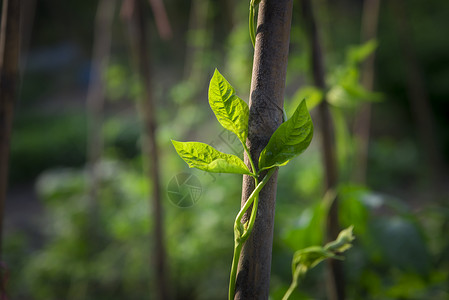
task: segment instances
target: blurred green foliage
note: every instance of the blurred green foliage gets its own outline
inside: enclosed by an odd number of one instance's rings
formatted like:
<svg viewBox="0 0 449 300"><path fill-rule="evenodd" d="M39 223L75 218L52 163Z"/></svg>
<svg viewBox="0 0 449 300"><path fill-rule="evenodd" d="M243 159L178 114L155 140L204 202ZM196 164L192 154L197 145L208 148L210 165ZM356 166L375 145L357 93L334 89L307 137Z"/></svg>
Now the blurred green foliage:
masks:
<svg viewBox="0 0 449 300"><path fill-rule="evenodd" d="M86 145L85 139L86 133L86 117L80 112L63 113L58 116L50 113L41 113L39 114L35 111L22 115L16 119L12 135L10 162L11 166L10 171L11 180L19 182L35 178L42 170L60 165L73 166L81 166L85 161L86 157L85 153Z"/></svg>
<svg viewBox="0 0 449 300"><path fill-rule="evenodd" d="M59 69L25 70L21 92L21 100L17 103L11 149L10 186L37 180L36 187L45 212L38 237L21 228L6 231L3 253L10 274L8 293L12 299L141 299L153 296L152 248L149 187L141 169L140 144L140 124L132 101L139 92L125 46L127 39L119 21L115 23L112 62L107 72L107 98L104 127L105 147L98 202L98 217L90 219L86 159L86 118L83 92L87 82L86 69L89 64L95 2L70 1L62 3L38 2L30 47L31 52L42 47L53 47L68 40L80 47L74 59ZM322 92L310 87L309 52L301 26L299 7L295 1L286 91L286 108L289 113L305 97L310 110L321 101L323 94L328 96L333 106L339 164L343 184L337 189L341 205L340 217L344 226L354 225L355 246L346 253L344 265L349 299L449 299L449 218L448 195L436 190L424 170L423 154L416 137L416 129L407 97L405 63L399 42L395 15L386 2L382 4L378 40L359 46L361 1L316 1L325 48L329 90ZM248 99L253 54L247 26L247 3L234 1L228 28L222 2L211 2L206 34L212 41L201 41L193 34L186 36L191 1L164 0L174 29L175 40L163 43L159 40L154 24L150 26L154 76L153 89L157 103L158 141L161 150L162 186L164 191L170 179L178 173L188 171L173 149L169 139L197 140L198 133L221 151L233 152L234 141L220 132L207 108L206 81L185 74L187 40L198 46L204 46L203 55L196 55L199 78L209 78L216 65L230 78L244 101ZM225 175L210 176L202 172L195 172L204 187L199 202L190 209L174 207L164 194L165 228L170 270L171 289L175 299L222 299L226 297L229 268L232 256L232 218L240 201L241 179ZM279 174L271 283L272 299L281 299L291 280L291 259L294 251L310 246L323 244L323 228L328 202L323 201L323 172L319 142L314 141L301 158L290 164ZM422 1L406 1L412 32L411 41L416 52L437 124L436 133L447 162L449 151L448 110L448 67L449 39L443 37L444 28L449 28L447 14L449 2L438 0ZM354 161L354 141L350 130L355 110L361 99L373 102L373 118L368 163L367 186L356 186L349 180ZM323 299L323 266L319 265L305 277L290 299ZM376 91L382 92L382 96L361 89L359 63L376 46ZM439 178L445 187L448 178Z"/></svg>

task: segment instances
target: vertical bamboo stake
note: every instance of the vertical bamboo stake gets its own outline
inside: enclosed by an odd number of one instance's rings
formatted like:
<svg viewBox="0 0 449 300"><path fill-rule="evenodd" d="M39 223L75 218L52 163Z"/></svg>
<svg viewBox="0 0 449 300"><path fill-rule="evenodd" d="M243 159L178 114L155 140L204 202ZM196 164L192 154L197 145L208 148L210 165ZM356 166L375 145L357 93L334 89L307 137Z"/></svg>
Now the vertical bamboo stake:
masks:
<svg viewBox="0 0 449 300"><path fill-rule="evenodd" d="M20 0L15 0L9 1L3 0L0 39L0 260L1 258L3 224L4 206L8 181L8 172L10 144L14 106L14 102L17 96L19 55L20 45Z"/></svg>
<svg viewBox="0 0 449 300"><path fill-rule="evenodd" d="M2 259L4 207L8 183L8 173L10 146L14 106L14 102L17 96L17 92L19 69L20 33L20 0L14 0L11 1L3 0L0 37L0 262ZM6 294L5 292L3 268L0 268L0 296L3 300Z"/></svg>
<svg viewBox="0 0 449 300"><path fill-rule="evenodd" d="M261 152L268 142L272 134L282 122L284 94L293 2L292 0L262 0L259 6L259 13L251 87L249 126L247 145L251 154L253 161L257 162ZM259 194L259 205L253 231L243 247L238 268L235 299L268 299L270 278L274 220L277 179L277 170ZM254 180L249 176L244 176L243 180L242 201L242 207L254 189ZM249 161L245 153L245 162L249 167ZM245 216L243 222L247 221L247 216Z"/></svg>
<svg viewBox="0 0 449 300"><path fill-rule="evenodd" d="M332 120L325 95L323 100L319 105L318 109L321 126L321 133L323 153L323 159L326 177L325 184L326 190L332 190L336 188L338 184L338 173L336 159ZM312 64L313 75L315 86L324 91L326 90L325 77L324 60L317 27L310 0L302 0L302 11L311 46ZM341 300L345 298L344 285L344 277L341 262L331 259L328 262L328 276L326 282L327 287L328 299L333 300ZM332 241L337 237L340 230L338 215L338 196L332 203L328 214L326 230L327 241Z"/></svg>
<svg viewBox="0 0 449 300"><path fill-rule="evenodd" d="M188 34L187 42L185 59L184 74L184 78L187 80L191 80L195 85L204 82L205 76L203 60L204 60L204 55L209 46L208 44L212 38L212 30L208 21L211 9L211 0L192 0L189 16L189 21L187 34ZM204 40L199 43L196 37L203 33ZM192 42L192 37L194 37Z"/></svg>
<svg viewBox="0 0 449 300"><path fill-rule="evenodd" d="M149 0L149 3L152 9L155 20L159 35L162 39L167 40L171 39L172 35L172 31L171 27L164 4L162 0Z"/></svg>
<svg viewBox="0 0 449 300"><path fill-rule="evenodd" d="M150 62L146 24L145 8L143 5L143 0L127 0L124 2L130 14L125 16L127 20L130 30L131 48L133 52L136 65L138 69L140 79L143 90L143 95L142 99L138 101L137 108L141 116L143 123L143 136L142 151L144 159L144 168L147 173L149 179L152 178L152 215L154 219L154 243L155 251L153 256L155 268L155 281L154 286L157 292L157 299L164 300L169 299L167 280L166 251L165 250L163 226L163 216L160 186L159 156L156 141L156 119L155 106L151 90L151 81Z"/></svg>
<svg viewBox="0 0 449 300"><path fill-rule="evenodd" d="M363 103L354 122L354 134L357 146L356 151L356 162L353 176L353 180L358 183L363 184L366 182L368 148L369 144L371 121L371 103ZM361 41L366 42L376 38L377 34L377 29L380 1L381 0L365 0L363 8L362 20ZM363 87L368 91L373 91L375 69L374 71L375 53L372 53L362 65L361 79Z"/></svg>
<svg viewBox="0 0 449 300"><path fill-rule="evenodd" d="M109 60L111 43L112 27L116 2L115 0L99 0L95 22L95 28L93 46L92 65L90 75L90 79L86 101L88 118L88 149L87 147L89 166L89 196L91 209L95 210L98 191L99 177L99 164L103 150L103 136L102 132L104 103L105 99L105 73Z"/></svg>

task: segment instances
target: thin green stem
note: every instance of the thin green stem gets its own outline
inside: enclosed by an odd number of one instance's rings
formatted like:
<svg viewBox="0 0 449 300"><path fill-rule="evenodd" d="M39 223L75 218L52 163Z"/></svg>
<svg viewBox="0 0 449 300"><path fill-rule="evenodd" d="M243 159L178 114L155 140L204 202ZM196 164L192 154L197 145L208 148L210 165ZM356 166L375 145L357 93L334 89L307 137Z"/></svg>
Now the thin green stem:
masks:
<svg viewBox="0 0 449 300"><path fill-rule="evenodd" d="M269 180L274 173L277 169L277 167L270 169L259 185L256 188L260 186L260 188L256 195L255 199L254 200L253 207L250 219L248 223L248 225L242 237L243 240L246 240L250 234L254 225L255 220L256 218L258 206L258 196L260 191ZM240 222L241 220L242 219L238 220Z"/></svg>
<svg viewBox="0 0 449 300"><path fill-rule="evenodd" d="M251 41L253 45L254 48L255 46L255 36L254 19L254 10L255 8L253 4L251 3L250 2L249 13L249 29Z"/></svg>
<svg viewBox="0 0 449 300"><path fill-rule="evenodd" d="M233 300L235 292L236 276L238 264L239 259L243 245L243 243L239 243L236 241L235 243L233 259L231 269L230 279L229 288L229 292L228 294L229 300Z"/></svg>
<svg viewBox="0 0 449 300"><path fill-rule="evenodd" d="M297 287L297 283L296 282L292 282L289 288L283 297L282 300L288 300L291 295L296 288Z"/></svg>
<svg viewBox="0 0 449 300"><path fill-rule="evenodd" d="M257 171L255 167L254 163L250 154L249 150L244 142L241 142L243 146L244 150L246 153L248 157L250 164L252 173L256 175L255 177L253 176L255 179L256 181L255 183L256 187L258 183L257 180Z"/></svg>
<svg viewBox="0 0 449 300"><path fill-rule="evenodd" d="M272 168L265 176L262 181L258 184L249 197L239 212L236 218L234 225L234 243L235 241L233 259L231 269L229 288L229 300L231 300L234 298L235 290L235 284L237 272L238 263L243 245L251 233L254 225L257 213L258 201L258 196L263 187L264 187L276 170L278 168ZM253 205L251 215L246 228L244 228L241 222L243 216L252 203ZM256 183L258 178L255 178Z"/></svg>
<svg viewBox="0 0 449 300"><path fill-rule="evenodd" d="M259 198L257 194L254 199L250 219L245 225L246 227L244 233L243 233L241 238L243 242L245 242L249 236L252 231L252 230L255 220L257 214L258 204L258 200Z"/></svg>
<svg viewBox="0 0 449 300"><path fill-rule="evenodd" d="M243 147L246 153L250 163L252 171L255 176L253 176L256 189L259 184L258 175L258 171L256 171L255 165L253 161L248 148L245 143L242 142ZM257 192L254 199L254 203L249 224L252 230L252 226L254 223L255 217L257 212L258 202L258 194ZM240 217L241 218L237 221L240 222L243 215L239 213ZM243 213L245 213L249 206L247 206L247 207ZM247 204L251 206L251 203Z"/></svg>
<svg viewBox="0 0 449 300"><path fill-rule="evenodd" d="M268 181L274 172L277 168L272 168L263 179L256 187L249 197L245 204L241 209L238 214L236 218L235 223L240 222L243 217L244 213L248 210L249 206L253 203L254 200L258 195L260 191Z"/></svg>
<svg viewBox="0 0 449 300"><path fill-rule="evenodd" d="M296 288L298 284L299 279L301 271L300 267L295 270L295 274L293 274L293 277L292 282L290 286L285 294L282 299L283 300L288 300L291 295Z"/></svg>

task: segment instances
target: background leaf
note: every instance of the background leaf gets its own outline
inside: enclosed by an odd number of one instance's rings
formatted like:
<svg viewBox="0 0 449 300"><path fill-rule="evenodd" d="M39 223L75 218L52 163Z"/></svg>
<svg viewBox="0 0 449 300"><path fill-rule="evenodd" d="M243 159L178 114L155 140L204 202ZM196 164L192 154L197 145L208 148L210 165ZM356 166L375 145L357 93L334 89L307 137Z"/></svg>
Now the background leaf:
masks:
<svg viewBox="0 0 449 300"><path fill-rule="evenodd" d="M288 108L291 108L291 111L294 111L301 102L305 99L307 106L310 112L313 108L314 108L322 101L323 97L323 92L319 89L314 86L303 86L294 93L296 94L293 95L289 106L288 104Z"/></svg>
<svg viewBox="0 0 449 300"><path fill-rule="evenodd" d="M204 143L196 142L180 142L172 140L172 142L179 156L192 168L197 168L208 172L219 173L251 174L248 168L240 158L234 155L223 153Z"/></svg>
<svg viewBox="0 0 449 300"><path fill-rule="evenodd" d="M209 85L209 103L220 124L226 129L236 134L239 139L242 143L246 142L248 131L248 127L249 109L247 103L235 95L235 90L224 77L220 74L218 70L216 69Z"/></svg>
<svg viewBox="0 0 449 300"><path fill-rule="evenodd" d="M361 63L371 55L375 51L378 46L378 44L376 40L375 39L371 39L363 44L355 46L350 47L347 52L346 55L346 60L348 64L356 64Z"/></svg>
<svg viewBox="0 0 449 300"><path fill-rule="evenodd" d="M306 101L302 101L291 118L285 122L281 124L279 128L274 132L267 145L261 153L259 160L259 170L268 169L272 167L285 165L289 160L303 152L309 145L313 136L313 124L305 102Z"/></svg>

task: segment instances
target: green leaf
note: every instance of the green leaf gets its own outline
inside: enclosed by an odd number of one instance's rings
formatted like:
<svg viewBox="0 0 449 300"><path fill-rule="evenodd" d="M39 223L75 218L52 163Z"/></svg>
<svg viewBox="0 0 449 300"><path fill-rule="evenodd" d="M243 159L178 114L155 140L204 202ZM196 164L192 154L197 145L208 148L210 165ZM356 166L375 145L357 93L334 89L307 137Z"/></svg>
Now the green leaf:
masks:
<svg viewBox="0 0 449 300"><path fill-rule="evenodd" d="M313 136L313 124L304 99L300 104L291 118L279 126L270 139L267 145L261 152L259 160L259 171L277 166L281 166L286 164L294 157L302 153L309 145Z"/></svg>
<svg viewBox="0 0 449 300"><path fill-rule="evenodd" d="M349 226L349 227L341 231L337 237L335 241L327 243L323 249L328 250L334 252L343 252L352 247L352 242L355 238L353 234L353 226Z"/></svg>
<svg viewBox="0 0 449 300"><path fill-rule="evenodd" d="M352 232L352 226L342 231L341 231L336 240L327 244L323 247L319 246L312 246L296 251L293 257L292 264L292 282L287 292L282 299L284 300L288 299L292 292L297 286L300 279L312 268L327 258L344 259L344 257L340 256L340 253L345 251L351 247L351 243L354 239Z"/></svg>
<svg viewBox="0 0 449 300"><path fill-rule="evenodd" d="M301 267L305 271L309 270L325 259L330 258L336 257L335 253L331 252L332 251L327 250L320 246L312 246L307 248L299 250L295 253L292 261L292 265L293 273L297 268Z"/></svg>
<svg viewBox="0 0 449 300"><path fill-rule="evenodd" d="M334 106L346 108L354 108L362 102L378 102L382 100L382 95L379 93L369 91L364 88L359 81L360 76L359 71L355 66L351 66L345 68L334 74L333 83L326 96L328 102Z"/></svg>
<svg viewBox="0 0 449 300"><path fill-rule="evenodd" d="M218 70L216 69L209 85L209 103L220 124L226 129L236 134L239 139L242 143L246 143L246 139L248 134L248 127L249 109L247 103L235 95L235 90L224 77L220 74Z"/></svg>
<svg viewBox="0 0 449 300"><path fill-rule="evenodd" d="M323 247L319 246L311 246L304 249L299 250L295 252L292 262L292 270L294 275L296 268L301 268L303 273L315 266L322 261L328 258L343 259L344 257L337 255L351 248L352 246L352 242L355 238L353 235L353 225L339 232L337 239L327 244Z"/></svg>
<svg viewBox="0 0 449 300"><path fill-rule="evenodd" d="M195 168L206 171L216 173L228 173L247 174L251 174L248 168L240 158L234 155L223 153L204 143L196 142L180 142L172 140L172 142L178 154L191 168Z"/></svg>
<svg viewBox="0 0 449 300"><path fill-rule="evenodd" d="M347 62L350 64L355 64L363 62L370 55L375 51L378 45L376 40L372 39L363 44L351 47L349 49L347 52Z"/></svg>

